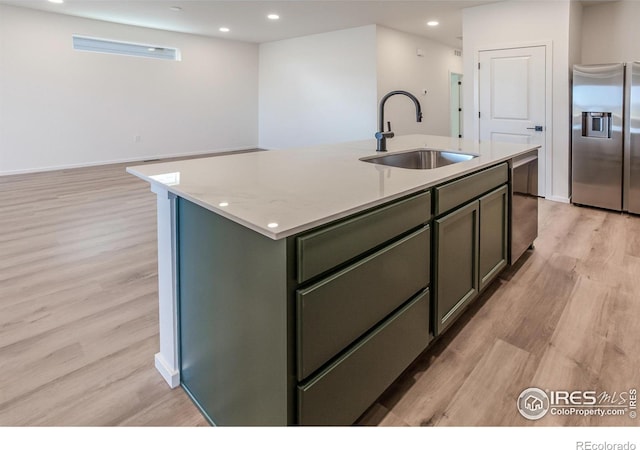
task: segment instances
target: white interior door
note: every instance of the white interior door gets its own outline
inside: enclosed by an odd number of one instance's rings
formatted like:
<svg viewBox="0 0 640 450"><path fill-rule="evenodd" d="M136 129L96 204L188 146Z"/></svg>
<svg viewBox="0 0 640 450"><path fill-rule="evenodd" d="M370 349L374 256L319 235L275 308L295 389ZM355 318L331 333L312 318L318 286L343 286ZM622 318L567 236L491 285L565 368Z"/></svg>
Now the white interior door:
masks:
<svg viewBox="0 0 640 450"><path fill-rule="evenodd" d="M479 51L479 127L481 140L500 141L529 144L541 145L539 152L539 195L545 196L545 178L546 168L545 159L546 123L545 119L546 103L546 46L533 46L529 47L483 51Z"/></svg>

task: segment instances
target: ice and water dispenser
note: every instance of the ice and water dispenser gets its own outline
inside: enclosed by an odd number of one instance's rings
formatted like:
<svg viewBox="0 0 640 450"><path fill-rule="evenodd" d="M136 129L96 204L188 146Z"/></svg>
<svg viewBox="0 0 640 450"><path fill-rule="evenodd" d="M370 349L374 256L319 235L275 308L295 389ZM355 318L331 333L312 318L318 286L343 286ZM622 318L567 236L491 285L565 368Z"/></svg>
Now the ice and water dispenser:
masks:
<svg viewBox="0 0 640 450"><path fill-rule="evenodd" d="M601 138L611 138L611 112L582 112L582 136L586 137Z"/></svg>

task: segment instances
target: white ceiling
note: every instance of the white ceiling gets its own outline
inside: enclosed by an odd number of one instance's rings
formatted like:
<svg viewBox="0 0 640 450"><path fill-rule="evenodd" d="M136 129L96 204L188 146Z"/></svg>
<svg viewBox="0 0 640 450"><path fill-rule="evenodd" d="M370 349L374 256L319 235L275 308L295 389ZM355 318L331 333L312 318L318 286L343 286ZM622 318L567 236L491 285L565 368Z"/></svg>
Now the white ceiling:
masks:
<svg viewBox="0 0 640 450"><path fill-rule="evenodd" d="M67 0L62 4L54 4L44 0L0 0L0 4L5 4L119 23L257 43L266 42L372 24L377 24L426 37L457 48L462 48L462 9L497 1L419 0L408 1L400 0L369 1L365 0L337 1L309 0L267 1L223 0ZM267 13L278 13L281 18L277 22L266 19ZM425 26L428 20L438 20L441 24L436 27ZM218 30L223 26L230 28L230 33L223 33ZM171 10L172 6L181 7L179 12Z"/></svg>

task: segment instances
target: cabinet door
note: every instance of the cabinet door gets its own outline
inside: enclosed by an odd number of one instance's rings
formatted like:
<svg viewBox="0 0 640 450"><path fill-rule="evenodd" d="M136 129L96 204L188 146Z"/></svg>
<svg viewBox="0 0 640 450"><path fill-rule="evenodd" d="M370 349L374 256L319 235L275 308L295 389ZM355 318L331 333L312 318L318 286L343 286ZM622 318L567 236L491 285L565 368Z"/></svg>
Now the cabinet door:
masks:
<svg viewBox="0 0 640 450"><path fill-rule="evenodd" d="M480 232L479 247L480 245L479 258L479 287L481 291L494 279L507 264L507 240L508 194L507 186L506 185L484 196L479 199L480 205L480 220L479 224Z"/></svg>
<svg viewBox="0 0 640 450"><path fill-rule="evenodd" d="M435 270L436 292L436 321L435 330L438 335L451 324L464 309L467 304L478 295L478 257L479 245L478 241L479 229L479 201L477 200L435 221L435 239L436 259Z"/></svg>

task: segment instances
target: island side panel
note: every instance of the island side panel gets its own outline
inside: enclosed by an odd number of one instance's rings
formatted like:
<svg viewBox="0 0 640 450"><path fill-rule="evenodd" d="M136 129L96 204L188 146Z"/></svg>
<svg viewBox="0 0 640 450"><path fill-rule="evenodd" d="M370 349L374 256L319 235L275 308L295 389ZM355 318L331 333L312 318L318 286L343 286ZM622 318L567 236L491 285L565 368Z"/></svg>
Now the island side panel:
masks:
<svg viewBox="0 0 640 450"><path fill-rule="evenodd" d="M176 196L164 187L152 184L151 189L157 196L157 231L158 253L158 283L159 305L159 338L160 350L155 356L155 365L157 369L172 389L180 385L177 326L176 258L176 227L175 206Z"/></svg>
<svg viewBox="0 0 640 450"><path fill-rule="evenodd" d="M294 422L294 386L292 382L292 353L288 348L293 327L289 290L288 247L289 239L273 240L179 197L177 203L178 235L178 283L181 380L184 387L211 422L220 425L286 425Z"/></svg>

